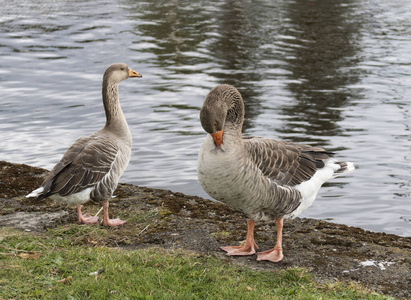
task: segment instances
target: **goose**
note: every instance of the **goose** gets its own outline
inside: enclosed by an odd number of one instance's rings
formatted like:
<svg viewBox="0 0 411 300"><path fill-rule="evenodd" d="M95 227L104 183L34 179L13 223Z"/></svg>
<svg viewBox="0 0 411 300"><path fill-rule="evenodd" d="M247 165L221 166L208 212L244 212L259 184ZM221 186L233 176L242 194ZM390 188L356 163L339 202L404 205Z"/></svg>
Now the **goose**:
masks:
<svg viewBox="0 0 411 300"><path fill-rule="evenodd" d="M129 162L131 153L132 136L119 102L118 87L119 82L128 78L142 77L139 73L131 69L125 63L117 63L109 66L104 73L102 87L102 96L106 119L105 126L90 135L79 138L65 153L60 161L51 171L39 188L31 192L26 197L37 197L36 201L49 197L54 200L77 206L77 215L79 224L92 224L98 222L98 216L82 215L81 205L91 200L102 203L103 213L102 226L118 226L127 222L119 219L109 219L109 202L118 184L119 179L123 173Z"/></svg>
<svg viewBox="0 0 411 300"><path fill-rule="evenodd" d="M242 137L242 130L245 109L242 97L236 88L230 85L222 84L213 88L207 95L200 112L200 119L203 129L208 133L201 147L198 157L198 178L201 185L208 195L236 210L242 211L247 217L247 236L243 246L231 246L221 247L228 256L245 255L253 255L258 247L254 239L254 227L256 221L274 221L277 229L277 242L273 249L257 253L257 261L265 260L277 263L283 259L282 240L283 219L294 218L302 213L313 203L320 188L323 183L335 177L354 170L354 164L350 162L341 162L330 158L333 153L321 148L261 137Z"/></svg>

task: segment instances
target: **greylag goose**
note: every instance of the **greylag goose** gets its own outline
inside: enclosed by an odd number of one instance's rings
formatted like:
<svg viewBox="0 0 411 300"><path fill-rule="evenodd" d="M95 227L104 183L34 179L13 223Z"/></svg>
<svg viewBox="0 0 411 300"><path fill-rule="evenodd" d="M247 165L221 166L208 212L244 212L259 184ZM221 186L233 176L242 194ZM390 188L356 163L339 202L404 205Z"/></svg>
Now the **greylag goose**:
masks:
<svg viewBox="0 0 411 300"><path fill-rule="evenodd" d="M282 231L284 219L297 217L312 204L322 184L330 179L355 169L352 162L341 162L330 159L331 153L322 148L296 144L263 137L242 137L242 128L244 117L244 105L242 97L237 89L228 85L218 85L210 91L205 100L200 113L200 118L203 129L208 133L202 145L198 159L198 176L200 184L210 196L247 215L248 232L243 246L229 246L221 248L229 255L253 255L258 247L254 240L254 229L255 221L267 221L274 220L277 230L277 242L273 249L258 253L257 260L266 260L278 263L283 258L282 245Z"/></svg>
<svg viewBox="0 0 411 300"><path fill-rule="evenodd" d="M108 67L103 76L102 95L106 118L105 126L93 134L78 139L66 152L60 161L52 170L39 188L30 193L25 197L37 197L37 201L47 197L68 204L77 205L77 215L79 223L90 224L98 222L98 216L82 215L81 205L91 200L101 202L103 209L103 218L102 225L107 226L115 226L124 224L126 222L119 219L109 219L108 209L110 199L118 184L119 179L129 162L131 153L132 137L126 120L119 103L118 86L119 82L128 78L143 77L123 63L117 63Z"/></svg>

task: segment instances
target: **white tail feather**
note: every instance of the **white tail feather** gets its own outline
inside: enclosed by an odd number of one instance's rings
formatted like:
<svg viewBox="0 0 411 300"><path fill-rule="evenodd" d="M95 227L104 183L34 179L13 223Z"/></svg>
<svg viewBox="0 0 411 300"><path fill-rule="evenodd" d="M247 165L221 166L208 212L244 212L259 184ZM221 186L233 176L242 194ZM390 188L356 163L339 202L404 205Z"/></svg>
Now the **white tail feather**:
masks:
<svg viewBox="0 0 411 300"><path fill-rule="evenodd" d="M44 190L44 187L41 187L31 192L30 194L26 195L26 198L35 197L36 197L41 194Z"/></svg>

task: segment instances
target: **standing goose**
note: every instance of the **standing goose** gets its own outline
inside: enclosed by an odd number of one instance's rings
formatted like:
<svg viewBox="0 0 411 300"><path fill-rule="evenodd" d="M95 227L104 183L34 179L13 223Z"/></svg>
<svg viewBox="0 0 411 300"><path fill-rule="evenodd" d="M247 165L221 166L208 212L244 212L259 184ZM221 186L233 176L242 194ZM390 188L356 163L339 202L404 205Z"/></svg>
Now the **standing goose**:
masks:
<svg viewBox="0 0 411 300"><path fill-rule="evenodd" d="M39 188L30 193L25 197L35 197L39 200L49 197L60 202L77 205L78 223L89 224L98 222L98 216L82 215L81 205L91 200L102 202L103 211L103 226L117 226L126 223L119 219L109 219L108 209L110 200L119 180L130 160L132 136L119 102L118 87L119 82L128 78L143 77L121 62L108 67L103 76L102 93L103 101L106 117L106 122L104 127L91 135L80 138L68 149L60 161L52 170Z"/></svg>
<svg viewBox="0 0 411 300"><path fill-rule="evenodd" d="M273 249L258 253L257 260L281 261L283 257L282 248L282 237L283 219L296 217L309 207L313 202L322 184L330 179L355 169L353 163L347 162L340 162L330 159L331 152L327 152L322 148L296 144L262 137L242 137L242 128L244 117L244 106L242 97L236 88L228 85L218 85L210 91L205 100L200 113L201 125L208 134L199 153L198 164L198 178L204 190L212 197L237 210L244 212L248 217L247 221L248 229L246 240L244 246L230 246L221 248L229 255L251 255L255 253L254 229L255 221L275 220L277 231L277 243Z"/></svg>

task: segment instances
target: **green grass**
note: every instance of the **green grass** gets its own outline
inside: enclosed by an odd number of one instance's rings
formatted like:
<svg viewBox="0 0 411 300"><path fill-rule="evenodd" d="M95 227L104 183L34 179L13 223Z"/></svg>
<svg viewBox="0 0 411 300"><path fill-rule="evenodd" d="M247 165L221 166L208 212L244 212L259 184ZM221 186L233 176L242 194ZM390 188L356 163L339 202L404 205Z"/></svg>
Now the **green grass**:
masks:
<svg viewBox="0 0 411 300"><path fill-rule="evenodd" d="M79 239L97 240L104 237L106 230L99 227L71 225L52 230L44 234L26 233L0 227L0 299L176 299L335 299L391 299L367 291L357 286L350 286L339 283L319 285L313 280L311 275L305 269L289 269L285 271L258 271L236 266L218 258L181 250L166 250L159 248L128 250L116 248L86 246L78 242ZM98 270L102 273L95 275L89 274Z"/></svg>

